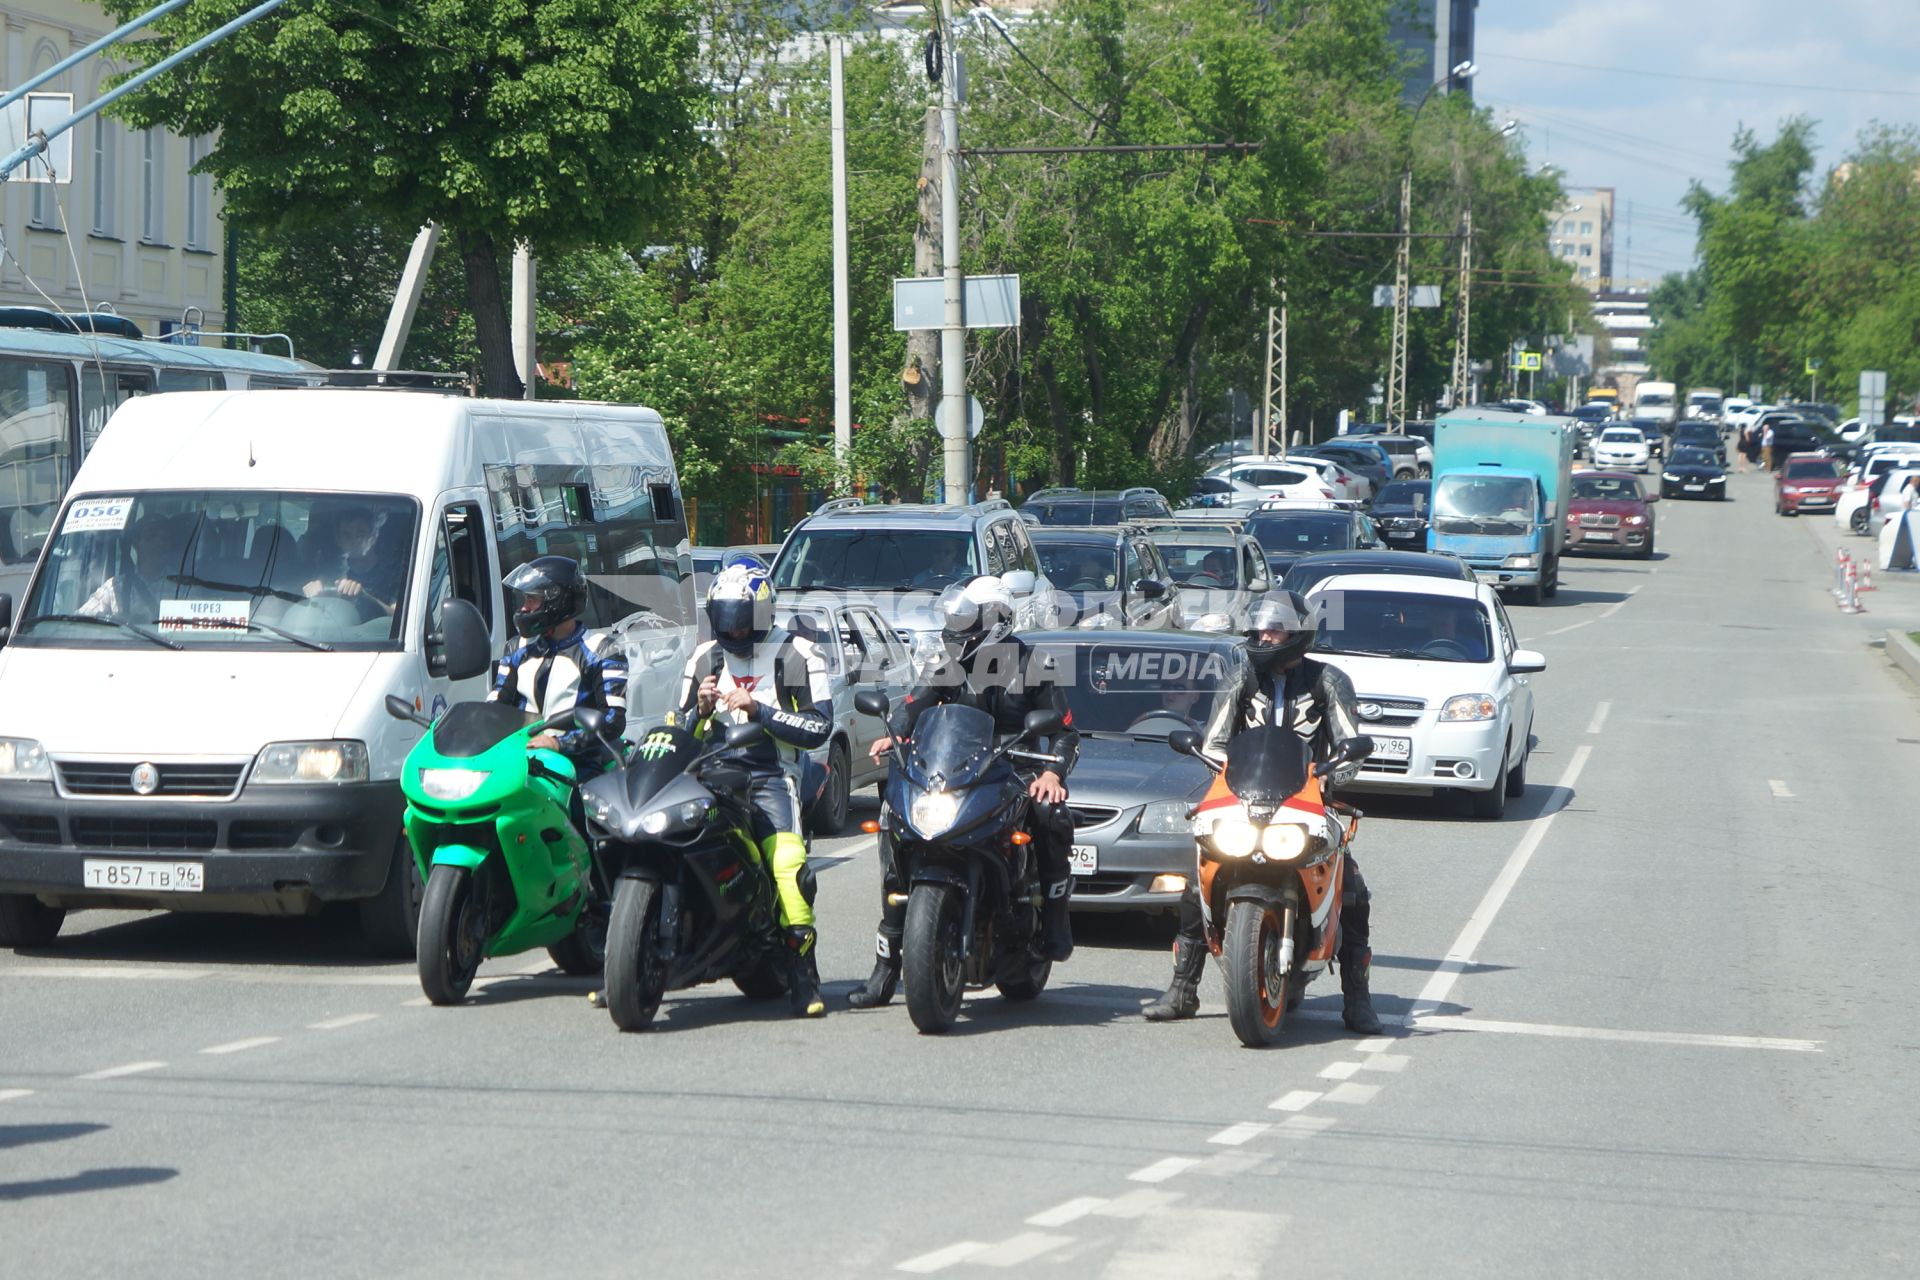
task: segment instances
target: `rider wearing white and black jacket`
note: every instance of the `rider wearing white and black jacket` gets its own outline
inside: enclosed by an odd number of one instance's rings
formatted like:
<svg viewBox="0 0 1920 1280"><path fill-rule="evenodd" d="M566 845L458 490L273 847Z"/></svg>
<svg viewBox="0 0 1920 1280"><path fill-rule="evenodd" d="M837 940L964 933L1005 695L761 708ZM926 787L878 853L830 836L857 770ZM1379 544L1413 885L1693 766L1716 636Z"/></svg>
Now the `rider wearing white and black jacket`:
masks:
<svg viewBox="0 0 1920 1280"><path fill-rule="evenodd" d="M1272 725L1294 729L1308 743L1317 764L1327 762L1349 740L1361 736L1353 687L1344 671L1305 656L1315 637L1307 603L1295 592L1281 592L1262 598L1250 613L1246 635L1249 662L1237 698L1221 699L1205 735L1203 750L1217 762L1223 761L1233 736L1243 729ZM1382 1028L1370 1001L1370 892L1350 852L1347 858L1341 910L1341 946L1337 958L1344 996L1343 1019L1350 1030L1377 1035ZM1202 911L1195 882L1191 881L1182 898L1172 984L1164 995L1143 1010L1148 1020L1163 1021L1194 1017L1198 1011L1198 986L1206 957Z"/></svg>
<svg viewBox="0 0 1920 1280"><path fill-rule="evenodd" d="M801 753L826 743L832 731L832 697L824 655L815 642L772 626L773 593L765 576L744 566L729 566L716 577L708 594L707 613L713 636L697 645L684 671L675 722L688 726L697 737L705 737L714 727L755 722L765 726L766 735L740 753L752 777L750 796L756 811L754 836L773 875L791 960L790 989L795 1014L814 1017L824 1012L815 957L814 881L801 828L803 814L795 783Z"/></svg>
<svg viewBox="0 0 1920 1280"><path fill-rule="evenodd" d="M888 737L873 744L875 759L890 749L894 740L910 740L918 717L932 707L948 702L978 708L993 716L997 745L1024 734L1027 715L1036 710L1057 711L1064 727L1044 747L1057 761L1030 777L1021 771L1033 801L1029 820L1045 896L1042 915L1043 945L1050 959L1067 960L1073 948L1070 920L1072 819L1063 782L1077 760L1079 735L1051 658L1012 634L1013 601L1001 579L984 574L948 589L935 606L941 621L943 652L891 715ZM856 1009L884 1005L892 998L900 971L900 948L904 933L907 886L900 881L884 814L881 841L883 915L876 939L876 965L866 984L851 993L850 1002Z"/></svg>
<svg viewBox="0 0 1920 1280"><path fill-rule="evenodd" d="M515 599L514 627L525 643L498 661L488 700L511 703L545 718L572 707L593 707L603 713L601 734L616 741L625 727L628 663L619 641L609 633L588 629L579 618L585 607L585 582L578 563L566 557L544 556L522 565L502 580L510 599ZM605 750L597 736L576 728L559 734L542 733L530 745L558 750L577 764L608 764Z"/></svg>

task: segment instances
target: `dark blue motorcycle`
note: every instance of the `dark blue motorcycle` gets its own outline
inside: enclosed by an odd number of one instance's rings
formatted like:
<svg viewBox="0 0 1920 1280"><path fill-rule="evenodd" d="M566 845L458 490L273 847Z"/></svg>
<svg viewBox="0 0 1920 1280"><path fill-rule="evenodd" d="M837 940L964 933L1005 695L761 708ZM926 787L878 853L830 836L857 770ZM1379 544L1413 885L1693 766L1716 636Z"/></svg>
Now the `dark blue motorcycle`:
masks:
<svg viewBox="0 0 1920 1280"><path fill-rule="evenodd" d="M1052 963L1041 951L1042 886L1027 819L1032 802L1013 762L1057 766L1059 758L1020 748L1021 743L1060 732L1063 726L1057 712L1035 711L1026 719L1022 736L996 748L993 718L981 709L944 703L920 715L909 744L896 744L884 792L899 879L910 886L902 949L902 978L909 1015L922 1034L946 1032L958 1017L964 991L995 985L1007 1000L1033 1000L1046 987ZM886 695L868 690L855 697L858 711L885 719L889 710Z"/></svg>

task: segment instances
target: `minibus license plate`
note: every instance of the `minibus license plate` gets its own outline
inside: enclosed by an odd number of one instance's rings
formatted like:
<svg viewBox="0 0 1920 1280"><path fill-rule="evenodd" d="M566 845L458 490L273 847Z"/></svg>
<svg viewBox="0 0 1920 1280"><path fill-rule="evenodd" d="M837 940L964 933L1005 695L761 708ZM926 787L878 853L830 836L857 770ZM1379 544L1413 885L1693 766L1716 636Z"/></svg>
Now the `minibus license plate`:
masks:
<svg viewBox="0 0 1920 1280"><path fill-rule="evenodd" d="M1070 869L1072 874L1078 876L1090 876L1096 874L1098 867L1098 846L1088 845L1073 845L1071 852L1071 860Z"/></svg>
<svg viewBox="0 0 1920 1280"><path fill-rule="evenodd" d="M204 864L197 862L172 862L129 860L85 859L83 863L83 885L89 889L116 891L124 890L198 893L204 891Z"/></svg>

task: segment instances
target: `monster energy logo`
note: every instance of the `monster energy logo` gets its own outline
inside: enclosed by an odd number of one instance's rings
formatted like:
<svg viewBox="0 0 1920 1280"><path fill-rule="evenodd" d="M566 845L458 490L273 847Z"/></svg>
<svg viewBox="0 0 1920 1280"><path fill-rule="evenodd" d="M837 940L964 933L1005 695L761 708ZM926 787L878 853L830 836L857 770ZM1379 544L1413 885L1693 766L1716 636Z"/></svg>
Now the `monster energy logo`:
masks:
<svg viewBox="0 0 1920 1280"><path fill-rule="evenodd" d="M675 744L673 734L665 732L653 732L639 748L639 755L644 760L651 761L666 757L672 753Z"/></svg>

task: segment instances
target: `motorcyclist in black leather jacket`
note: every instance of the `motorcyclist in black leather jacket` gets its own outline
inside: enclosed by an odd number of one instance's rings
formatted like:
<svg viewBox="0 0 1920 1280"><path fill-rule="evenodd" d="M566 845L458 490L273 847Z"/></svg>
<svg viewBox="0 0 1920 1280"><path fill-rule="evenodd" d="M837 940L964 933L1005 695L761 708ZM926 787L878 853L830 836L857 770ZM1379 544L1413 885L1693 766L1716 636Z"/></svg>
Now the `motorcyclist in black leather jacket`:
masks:
<svg viewBox="0 0 1920 1280"><path fill-rule="evenodd" d="M1077 759L1079 735L1050 658L1012 634L1013 601L999 578L984 574L949 589L935 607L941 622L943 653L890 715L890 735L872 746L875 760L891 749L895 739L908 740L919 714L948 701L985 710L994 717L998 743L1023 734L1027 715L1036 710L1058 711L1065 726L1045 748L1060 761L1026 780L1033 801L1029 821L1045 893L1042 915L1043 945L1051 960L1067 960L1073 949L1069 913L1071 889L1070 858L1073 827L1064 781ZM883 913L876 939L876 965L866 984L851 993L850 1002L856 1009L885 1005L893 996L899 978L908 886L901 880L883 815L880 848L883 876Z"/></svg>
<svg viewBox="0 0 1920 1280"><path fill-rule="evenodd" d="M1352 683L1341 670L1305 656L1315 637L1308 605L1297 592L1273 592L1257 602L1250 613L1246 633L1249 662L1237 699L1222 699L1207 729L1203 748L1215 761L1223 759L1233 736L1242 729L1271 725L1291 727L1306 739L1318 764L1329 760L1344 741L1360 735ZM1370 893L1358 866L1349 853L1341 909L1341 947L1336 959L1342 980L1344 1024L1362 1034L1378 1034L1383 1029L1370 1000ZM1196 882L1191 880L1180 905L1180 926L1175 945L1173 982L1165 993L1143 1011L1148 1020L1163 1021L1194 1017L1199 1009L1198 987L1207 954Z"/></svg>

